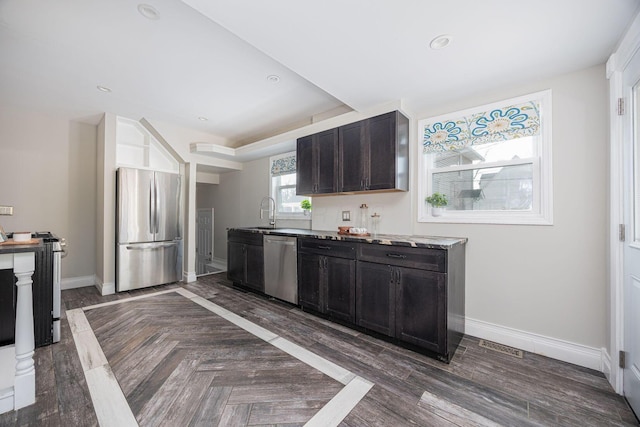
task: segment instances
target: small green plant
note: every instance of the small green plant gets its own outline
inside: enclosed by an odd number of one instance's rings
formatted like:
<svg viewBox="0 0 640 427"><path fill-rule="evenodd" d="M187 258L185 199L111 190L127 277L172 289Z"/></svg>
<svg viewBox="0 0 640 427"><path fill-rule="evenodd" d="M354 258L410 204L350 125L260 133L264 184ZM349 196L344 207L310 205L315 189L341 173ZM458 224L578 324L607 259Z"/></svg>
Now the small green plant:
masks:
<svg viewBox="0 0 640 427"><path fill-rule="evenodd" d="M311 202L307 199L301 201L300 205L303 210L311 210L312 208Z"/></svg>
<svg viewBox="0 0 640 427"><path fill-rule="evenodd" d="M434 193L430 196L425 198L425 201L430 204L434 207L442 207L447 205L448 203L446 196L446 195L437 192L435 193Z"/></svg>

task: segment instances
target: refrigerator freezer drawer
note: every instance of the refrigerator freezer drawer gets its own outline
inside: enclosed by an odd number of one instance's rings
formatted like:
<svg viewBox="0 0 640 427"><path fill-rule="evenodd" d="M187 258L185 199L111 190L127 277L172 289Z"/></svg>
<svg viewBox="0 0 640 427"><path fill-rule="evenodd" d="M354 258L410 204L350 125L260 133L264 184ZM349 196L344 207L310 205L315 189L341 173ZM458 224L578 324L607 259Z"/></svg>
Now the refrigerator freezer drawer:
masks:
<svg viewBox="0 0 640 427"><path fill-rule="evenodd" d="M118 265L116 281L117 291L123 291L174 282L181 279L182 252L181 247L182 241L168 241L164 242L123 244L118 245L118 256L116 261Z"/></svg>

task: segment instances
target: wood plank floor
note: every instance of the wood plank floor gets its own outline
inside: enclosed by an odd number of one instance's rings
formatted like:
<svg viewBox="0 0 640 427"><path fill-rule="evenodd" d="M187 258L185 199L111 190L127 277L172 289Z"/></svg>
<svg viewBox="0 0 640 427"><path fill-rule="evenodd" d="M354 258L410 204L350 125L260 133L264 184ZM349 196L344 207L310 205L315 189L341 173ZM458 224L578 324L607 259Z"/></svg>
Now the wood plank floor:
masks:
<svg viewBox="0 0 640 427"><path fill-rule="evenodd" d="M232 289L223 274L205 277L183 287L243 317L252 322L341 366L375 385L343 421L343 426L495 426L634 426L639 425L623 398L615 394L601 373L526 352L520 359L480 347L477 338L466 336L452 361L448 365L315 317L286 304ZM225 423L220 414L227 408L228 417L244 417L242 424L274 425L289 420L291 425L299 425L341 385L260 342L208 312L190 309L187 300L172 293L160 299L153 297L147 303L129 302L85 312L134 413L139 417L144 413L153 424L184 425L175 420L202 420L203 424L240 425L235 421ZM97 420L68 323L63 315L61 342L35 351L37 402L30 407L0 415L0 426L94 426ZM164 415L146 408L162 389L172 387L170 367L179 367L189 349L194 349L203 372L218 372L221 383L215 385L215 378L185 370L180 392L166 406ZM93 287L63 291L64 308L71 309L179 287L169 285L103 297ZM151 312L160 310L167 315L165 328L158 329L140 319L144 310ZM221 346L219 354L206 350L206 343L218 336L207 329L226 335L228 347ZM256 367L269 368L272 363L281 365L267 374L253 374L243 360L245 356L257 358ZM305 383L281 373L291 367L310 376ZM155 356L143 357L140 351L159 339L164 345L156 347ZM113 323L118 316L124 316L128 325ZM234 358L233 341L240 342L239 351ZM185 309L195 317L181 316Z"/></svg>

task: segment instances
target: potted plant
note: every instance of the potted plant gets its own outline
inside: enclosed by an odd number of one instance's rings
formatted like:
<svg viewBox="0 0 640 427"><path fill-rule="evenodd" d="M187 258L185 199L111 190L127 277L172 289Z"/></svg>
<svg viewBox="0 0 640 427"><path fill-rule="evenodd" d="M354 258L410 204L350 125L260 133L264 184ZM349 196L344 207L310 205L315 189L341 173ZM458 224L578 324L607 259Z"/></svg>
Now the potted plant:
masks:
<svg viewBox="0 0 640 427"><path fill-rule="evenodd" d="M445 208L444 207L448 204L447 200L446 195L436 192L429 196L424 199L428 203L432 206L432 216L441 216Z"/></svg>
<svg viewBox="0 0 640 427"><path fill-rule="evenodd" d="M307 199L301 201L300 205L304 212L304 215L308 215L312 208L311 202Z"/></svg>

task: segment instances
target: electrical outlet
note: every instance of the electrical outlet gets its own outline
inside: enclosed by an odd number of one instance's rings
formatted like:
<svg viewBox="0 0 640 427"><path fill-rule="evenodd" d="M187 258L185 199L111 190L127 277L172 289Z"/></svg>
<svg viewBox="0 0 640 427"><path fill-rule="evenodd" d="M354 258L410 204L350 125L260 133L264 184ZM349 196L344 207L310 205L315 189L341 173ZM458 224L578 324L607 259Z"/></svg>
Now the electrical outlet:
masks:
<svg viewBox="0 0 640 427"><path fill-rule="evenodd" d="M350 211L342 211L342 221L350 221Z"/></svg>
<svg viewBox="0 0 640 427"><path fill-rule="evenodd" d="M13 206L0 206L0 215L9 215L9 216L13 215Z"/></svg>

